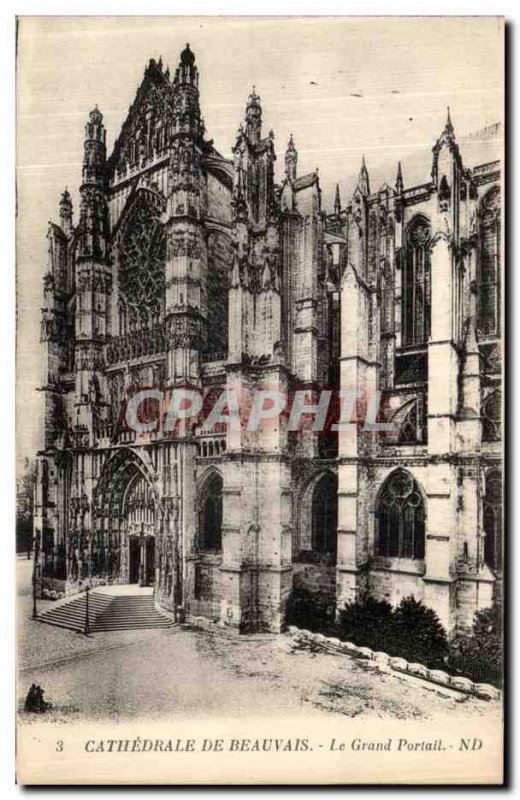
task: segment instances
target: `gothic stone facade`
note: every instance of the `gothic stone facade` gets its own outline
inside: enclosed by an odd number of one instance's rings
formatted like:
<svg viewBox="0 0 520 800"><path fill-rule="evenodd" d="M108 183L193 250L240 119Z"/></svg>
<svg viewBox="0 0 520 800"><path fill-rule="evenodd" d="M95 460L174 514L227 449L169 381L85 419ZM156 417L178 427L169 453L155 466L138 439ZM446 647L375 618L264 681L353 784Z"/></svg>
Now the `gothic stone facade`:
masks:
<svg viewBox="0 0 520 800"><path fill-rule="evenodd" d="M351 200L343 207L337 190L333 211L323 209L318 173L298 175L298 154L291 136L285 155L285 176L281 185L274 179L274 134L263 135L261 101L253 90L229 160L221 156L204 132L194 53L186 47L173 77L152 59L111 154L107 157L103 118L96 106L86 123L79 221L74 225L70 194L62 193L58 224L50 224L41 331L43 358L41 446L38 456L35 533L39 541L42 573L73 592L90 585L133 582L153 585L157 602L181 619L200 614L245 631L280 631L292 585L322 591L336 607L366 593L395 602L409 593L434 608L449 631L469 625L476 610L490 605L502 582L500 278L501 228L500 162L465 166L450 118L432 150L431 177L422 185L407 187L399 164L395 185L372 191L364 161ZM383 435L355 426L351 431L293 434L280 425L265 434L222 429L207 435L202 428L138 434L127 425L122 410L136 388L188 386L200 386L211 396L227 386L247 392L260 388L290 392L304 387L312 399L322 387L382 393L382 419L394 422L394 431Z"/></svg>

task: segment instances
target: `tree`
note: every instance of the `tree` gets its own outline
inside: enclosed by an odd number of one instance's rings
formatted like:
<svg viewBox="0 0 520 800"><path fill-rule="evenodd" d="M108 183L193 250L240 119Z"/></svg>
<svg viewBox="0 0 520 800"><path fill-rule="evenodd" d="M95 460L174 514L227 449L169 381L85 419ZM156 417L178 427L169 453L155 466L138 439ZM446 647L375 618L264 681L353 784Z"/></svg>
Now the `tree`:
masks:
<svg viewBox="0 0 520 800"><path fill-rule="evenodd" d="M367 646L377 650L386 650L390 643L392 632L392 606L385 600L378 601L368 596L365 600L348 603L342 608L339 615L339 622L342 636L346 641L351 641L359 646Z"/></svg>
<svg viewBox="0 0 520 800"><path fill-rule="evenodd" d="M321 592L317 591L312 591L304 587L299 586L295 586L292 590L288 601L286 613L286 620L289 625L295 625L301 628L313 631L322 631L329 628L333 624L334 612L334 608L329 598Z"/></svg>
<svg viewBox="0 0 520 800"><path fill-rule="evenodd" d="M409 661L417 661L432 666L443 663L448 653L448 638L445 630L433 609L427 607L421 602L411 596L402 599L394 612L392 622L392 635L391 640L394 644L396 653Z"/></svg>
<svg viewBox="0 0 520 800"><path fill-rule="evenodd" d="M452 644L450 656L450 665L471 677L478 682L489 682L500 685L503 669L503 617L502 608L499 603L495 603L492 607L481 610L475 614L471 634L458 636Z"/></svg>
<svg viewBox="0 0 520 800"><path fill-rule="evenodd" d="M23 551L30 548L32 542L32 538L34 511L34 491L36 479L36 465L34 461L26 458L24 464L24 470L21 476L17 479L16 490L16 523L17 551Z"/></svg>

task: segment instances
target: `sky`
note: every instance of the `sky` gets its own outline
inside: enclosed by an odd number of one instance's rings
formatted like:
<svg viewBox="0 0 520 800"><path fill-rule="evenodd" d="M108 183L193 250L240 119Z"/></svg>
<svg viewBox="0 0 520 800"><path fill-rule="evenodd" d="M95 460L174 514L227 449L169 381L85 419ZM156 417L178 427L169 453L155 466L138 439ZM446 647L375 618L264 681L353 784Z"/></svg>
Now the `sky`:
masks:
<svg viewBox="0 0 520 800"><path fill-rule="evenodd" d="M200 75L201 106L208 136L223 155L229 155L253 84L262 99L264 134L274 129L278 179L283 175L285 145L292 132L299 155L299 175L319 167L324 204L330 207L337 182L345 203L353 190L363 154L368 167L372 191L385 182L394 185L397 161L402 160L405 188L430 179L431 149L443 128L448 105L465 164L469 166L496 158L486 143L467 135L503 119L503 52L501 20L491 17L374 17L370 18L260 17L21 17L18 30L17 103L17 466L38 447L38 414L41 355L38 344L42 277L47 269L47 224L58 219L58 199L65 186L71 192L77 220L84 128L88 113L97 103L104 116L109 153L131 104L149 59L161 57L173 73L186 42L195 53Z"/></svg>

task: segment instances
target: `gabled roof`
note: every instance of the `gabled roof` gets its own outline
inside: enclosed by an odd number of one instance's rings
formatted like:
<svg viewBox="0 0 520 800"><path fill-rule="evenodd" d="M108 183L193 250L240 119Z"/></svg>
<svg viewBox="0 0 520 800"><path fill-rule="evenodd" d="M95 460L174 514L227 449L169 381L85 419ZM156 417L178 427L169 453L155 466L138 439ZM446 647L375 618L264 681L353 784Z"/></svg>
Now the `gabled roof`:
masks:
<svg viewBox="0 0 520 800"><path fill-rule="evenodd" d="M119 161L128 137L136 122L141 117L149 102L159 102L167 120L173 114L174 88L170 81L168 71L163 72L161 62L158 63L152 58L145 70L143 79L137 91L136 95L123 124L119 135L114 145L113 151L108 160L108 173L111 177Z"/></svg>

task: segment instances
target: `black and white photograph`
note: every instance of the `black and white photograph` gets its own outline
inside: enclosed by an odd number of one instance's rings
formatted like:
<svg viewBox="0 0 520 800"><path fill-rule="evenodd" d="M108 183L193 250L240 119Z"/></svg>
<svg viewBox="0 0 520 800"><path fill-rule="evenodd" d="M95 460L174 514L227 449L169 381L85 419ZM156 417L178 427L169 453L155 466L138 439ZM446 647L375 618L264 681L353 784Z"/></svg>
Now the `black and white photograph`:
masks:
<svg viewBox="0 0 520 800"><path fill-rule="evenodd" d="M16 107L16 403L17 781L21 784L502 784L503 777L504 456L503 452L504 220L504 18L491 16L443 17L20 16L17 20Z"/></svg>

